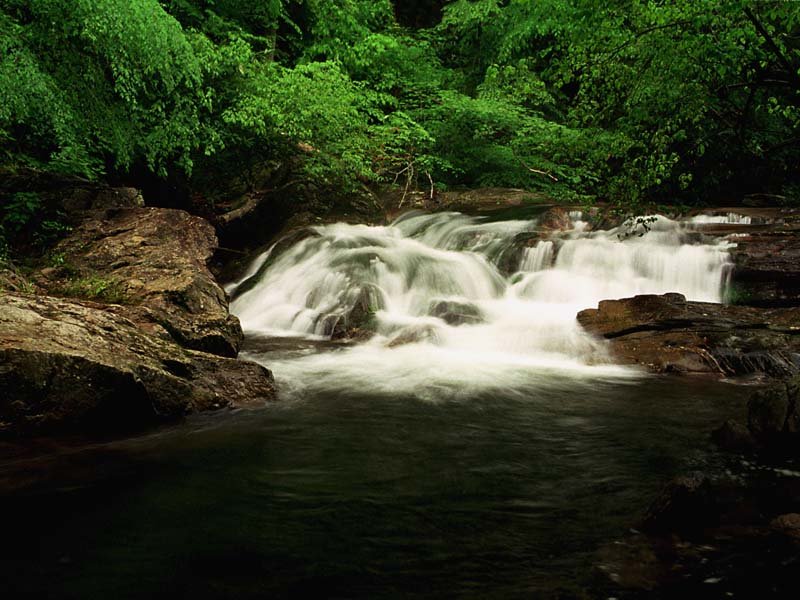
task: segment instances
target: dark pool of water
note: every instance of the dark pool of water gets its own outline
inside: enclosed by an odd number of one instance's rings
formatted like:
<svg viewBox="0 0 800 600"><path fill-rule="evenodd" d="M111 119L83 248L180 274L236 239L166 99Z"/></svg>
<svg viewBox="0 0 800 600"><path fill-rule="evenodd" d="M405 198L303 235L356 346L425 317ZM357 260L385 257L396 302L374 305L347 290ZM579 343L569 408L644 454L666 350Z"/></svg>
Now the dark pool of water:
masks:
<svg viewBox="0 0 800 600"><path fill-rule="evenodd" d="M544 391L532 388L529 396L476 395L468 401L431 403L405 397L375 398L354 392L276 404L263 411L208 415L135 439L87 447L66 446L0 456L0 509L4 521L0 554L0 596L70 598L227 597L236 598L549 597L591 597L598 594L594 567L597 548L626 533L669 477L696 468L713 472L727 468L719 454L712 454L707 432L727 416L740 415L748 389L709 381L653 378L634 382L582 384L568 381Z"/></svg>

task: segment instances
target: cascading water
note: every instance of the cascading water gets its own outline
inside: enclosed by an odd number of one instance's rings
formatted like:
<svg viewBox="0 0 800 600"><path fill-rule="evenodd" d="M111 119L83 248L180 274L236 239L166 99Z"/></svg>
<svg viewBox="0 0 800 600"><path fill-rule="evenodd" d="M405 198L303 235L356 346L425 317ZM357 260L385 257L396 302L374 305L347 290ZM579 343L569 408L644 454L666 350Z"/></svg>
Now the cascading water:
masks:
<svg viewBox="0 0 800 600"><path fill-rule="evenodd" d="M547 240L545 241L540 241L533 247L525 248L520 266L520 272L534 272L549 268L552 262L554 253L554 242Z"/></svg>
<svg viewBox="0 0 800 600"><path fill-rule="evenodd" d="M752 218L748 216L744 216L733 212L729 212L723 215L707 215L705 214L693 216L689 221L694 224L723 224L744 225L748 225L752 224Z"/></svg>
<svg viewBox="0 0 800 600"><path fill-rule="evenodd" d="M83 447L68 439L47 445L48 453L11 445L0 459L0 499L11 518L4 530L7 552L0 564L0 579L13 597L101 597L109 591L122 598L195 597L442 597L474 598L639 597L638 588L619 589L597 575L629 572L646 540L627 531L668 480L685 472L700 471L711 480L726 473L745 481L755 464L709 451L708 430L743 414L751 388L688 377L643 378L637 370L610 365L602 345L579 328L575 313L605 298L675 290L695 299L719 301L729 258L724 242L701 244L706 227L658 219L642 238L629 230L597 232L575 211L571 230L555 232L547 226L565 226L566 217L497 222L455 214L411 214L386 227L331 225L292 234L258 257L229 289L247 335L245 355L273 369L283 400L261 411L220 411L144 435ZM650 594L723 598L741 582L728 575L751 558L732 545L741 556L722 569L719 557L695 571L688 561L676 585ZM369 339L343 344L328 338L360 329L375 332ZM698 554L696 560L723 556L713 549Z"/></svg>
<svg viewBox="0 0 800 600"><path fill-rule="evenodd" d="M623 230L589 232L581 214L570 214L574 229L556 233L539 230L535 220L492 222L456 213L409 214L384 227L338 224L312 228L308 237L281 253L267 252L258 258L244 279L228 289L235 296L231 307L250 339L283 337L307 340L267 356L250 350L249 357L272 367L285 392L312 388L337 389L366 386L373 392L410 393L429 398L460 396L481 389L524 390L534 385L554 385L565 376L574 377L634 377L638 372L610 364L602 343L585 333L576 322L577 311L596 306L600 300L652 293L680 292L693 300L720 302L730 262L727 243L689 243L692 226L659 217L646 235L625 235ZM329 339L351 326L370 330L375 335L358 345L328 347L307 343Z"/></svg>

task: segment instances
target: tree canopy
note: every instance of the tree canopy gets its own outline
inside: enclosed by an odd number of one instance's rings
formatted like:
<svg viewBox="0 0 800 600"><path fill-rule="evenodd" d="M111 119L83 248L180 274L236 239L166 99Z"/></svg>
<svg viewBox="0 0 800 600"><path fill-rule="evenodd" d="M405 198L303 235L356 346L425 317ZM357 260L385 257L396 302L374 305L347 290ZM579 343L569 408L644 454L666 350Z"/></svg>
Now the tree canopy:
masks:
<svg viewBox="0 0 800 600"><path fill-rule="evenodd" d="M699 202L764 191L796 199L800 194L800 7L794 2L733 0L474 0L394 2L387 0L0 0L0 164L9 167L27 166L96 179L145 172L162 178L177 173L191 182L213 173L292 161L304 178L345 192L365 184L384 182L439 187L496 185L522 187L564 199L607 200L629 206L645 200Z"/></svg>

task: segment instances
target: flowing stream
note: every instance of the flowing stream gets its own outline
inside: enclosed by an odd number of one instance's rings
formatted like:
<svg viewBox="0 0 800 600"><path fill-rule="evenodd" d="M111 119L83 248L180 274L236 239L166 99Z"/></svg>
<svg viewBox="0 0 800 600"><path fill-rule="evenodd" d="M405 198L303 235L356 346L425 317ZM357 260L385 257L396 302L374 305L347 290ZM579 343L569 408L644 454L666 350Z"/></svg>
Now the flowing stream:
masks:
<svg viewBox="0 0 800 600"><path fill-rule="evenodd" d="M128 440L52 448L32 456L0 456L0 511L7 516L0 556L0 590L6 598L410 598L631 598L597 575L603 560L600 549L627 535L668 478L695 468L710 474L743 470L736 460L712 451L708 432L726 418L741 416L749 389L705 379L659 377L611 363L603 343L580 329L575 313L604 299L644 293L679 292L694 300L721 301L730 264L727 243L702 236L695 223L657 219L648 233L628 230L595 231L575 212L565 230L552 231L536 219L497 220L451 214L408 214L387 227L339 224L315 227L302 238L281 241L254 261L243 278L228 288L247 335L245 355L273 369L282 399L263 410L197 415L185 423ZM695 590L704 597L736 598L737 588L713 573L697 576ZM3 483L23 481L20 491L2 491Z"/></svg>
<svg viewBox="0 0 800 600"><path fill-rule="evenodd" d="M577 323L576 314L604 299L677 292L694 301L721 302L730 265L729 244L722 242L700 243L691 223L679 223L660 216L644 230L642 225L592 233L579 212L572 212L567 231L552 232L540 227L536 220L493 221L456 213L408 214L385 227L339 224L315 227L305 239L278 253L275 248L257 258L244 279L228 287L234 297L232 308L252 342L247 356L272 367L286 395L307 393L308 389L329 390L356 388L386 394L409 393L435 400L472 394L477 390L501 388L509 394L533 384L545 385L560 378L634 378L638 372L612 365L601 342L586 334ZM352 347L319 352L319 344L291 354L284 344L277 353L258 346L257 339L300 338L309 341L327 341L354 321L375 336Z"/></svg>

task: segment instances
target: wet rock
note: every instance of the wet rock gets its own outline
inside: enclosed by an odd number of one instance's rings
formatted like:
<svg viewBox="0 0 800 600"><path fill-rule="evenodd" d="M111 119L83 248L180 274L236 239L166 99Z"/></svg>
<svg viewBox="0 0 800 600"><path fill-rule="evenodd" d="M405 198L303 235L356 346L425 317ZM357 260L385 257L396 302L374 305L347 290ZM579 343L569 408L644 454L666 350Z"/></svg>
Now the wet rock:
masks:
<svg viewBox="0 0 800 600"><path fill-rule="evenodd" d="M562 207L555 207L548 210L537 219L537 226L545 230L552 231L564 231L572 228L572 223L568 210Z"/></svg>
<svg viewBox="0 0 800 600"><path fill-rule="evenodd" d="M721 426L712 432L712 439L716 445L725 450L732 452L748 452L754 450L756 446L755 440L746 426L736 421L728 420Z"/></svg>
<svg viewBox="0 0 800 600"><path fill-rule="evenodd" d="M484 318L482 313L479 308L469 303L450 300L440 300L432 303L429 312L430 316L436 317L441 319L449 325L454 326L476 324L483 322Z"/></svg>
<svg viewBox="0 0 800 600"><path fill-rule="evenodd" d="M291 167L287 164L279 168L279 172L261 175L253 188L239 191L242 195L231 204L224 202L218 204L216 208L228 211L215 217L214 221L221 244L224 248L238 250L252 250L297 228L327 222L347 221L370 222L383 222L383 215L379 201L373 192L365 187L343 194L332 189L322 188L308 181L297 180L289 181ZM275 187L275 183L283 178L285 184Z"/></svg>
<svg viewBox="0 0 800 600"><path fill-rule="evenodd" d="M771 521L770 526L775 530L793 539L800 541L800 514L796 513L790 513L788 514L780 515Z"/></svg>
<svg viewBox="0 0 800 600"><path fill-rule="evenodd" d="M781 352L779 348L774 348L770 350L753 350L744 352L739 349L722 347L714 349L713 356L724 373L741 374L761 373L774 378L782 378L789 377L798 372L798 354L794 352Z"/></svg>
<svg viewBox="0 0 800 600"><path fill-rule="evenodd" d="M525 255L526 250L535 246L538 242L542 240L542 232L538 231L532 231L528 232L522 232L516 235L512 243L507 246L503 251L497 262L498 270L503 274L508 276L518 271Z"/></svg>
<svg viewBox="0 0 800 600"><path fill-rule="evenodd" d="M800 212L795 209L776 209L772 211L761 211L768 213L764 218L769 224L745 228L744 235L739 235L732 240L738 245L731 253L735 264L731 282L731 301L745 305L769 307L800 305Z"/></svg>
<svg viewBox="0 0 800 600"><path fill-rule="evenodd" d="M649 508L641 524L642 530L652 534L676 533L692 534L717 524L717 504L710 481L702 473L693 473L688 475L677 477L668 483Z"/></svg>
<svg viewBox="0 0 800 600"><path fill-rule="evenodd" d="M724 521L724 525L707 527L688 538L674 531L664 531L652 534L637 532L603 546L597 554L597 571L605 577L610 587L603 590L602 597L645 598L718 598L737 597L752 598L769 597L782 598L795 596L796 579L797 539L791 537L791 529L783 529L778 524L772 529L764 519L751 513L735 524L725 515L713 521ZM604 587L601 579L596 587Z"/></svg>
<svg viewBox="0 0 800 600"><path fill-rule="evenodd" d="M587 331L609 340L609 348L617 360L624 363L640 364L656 372L669 373L709 373L728 376L753 375L782 378L797 374L800 368L800 310L793 308L764 309L688 301L680 294L644 295L625 299L600 301L598 308L581 311L576 318Z"/></svg>
<svg viewBox="0 0 800 600"><path fill-rule="evenodd" d="M507 188L477 188L479 189L449 191L439 194L435 199L439 208L445 208L449 210L465 210L469 211L494 210L500 207L508 207L519 206L534 199L539 200L545 199L542 194L521 189ZM399 201L397 197L400 192L395 191L385 194L384 202L396 206Z"/></svg>
<svg viewBox="0 0 800 600"><path fill-rule="evenodd" d="M395 347L410 344L427 342L435 344L439 342L439 335L436 327L429 325L412 325L402 329L393 336L387 343L387 347Z"/></svg>
<svg viewBox="0 0 800 600"><path fill-rule="evenodd" d="M89 430L107 433L134 430L197 411L237 406L260 406L275 396L271 373L261 366L183 348L167 336L148 334L126 317L102 309L103 305L41 296L36 297L6 294L0 297L0 433L25 433L58 430Z"/></svg>
<svg viewBox="0 0 800 600"><path fill-rule="evenodd" d="M800 378L796 377L786 382L771 386L755 392L748 401L748 429L761 448L793 456L800 456Z"/></svg>
<svg viewBox="0 0 800 600"><path fill-rule="evenodd" d="M300 228L291 230L281 237L273 244L271 248L264 248L263 251L270 250L269 254L253 275L240 283L231 294L232 300L252 289L262 279L263 275L286 251L309 238L319 236L313 228L307 227ZM248 264L240 265L241 269L247 268Z"/></svg>
<svg viewBox="0 0 800 600"><path fill-rule="evenodd" d="M790 402L784 385L772 387L755 392L748 402L748 428L755 437L762 440L781 434L785 431L790 409Z"/></svg>
<svg viewBox="0 0 800 600"><path fill-rule="evenodd" d="M362 340L367 339L375 333L375 313L383 307L382 296L379 290L371 286L363 286L358 292L349 310L342 315L337 316L331 334L331 340Z"/></svg>
<svg viewBox="0 0 800 600"><path fill-rule="evenodd" d="M54 294L106 300L138 307L129 311L130 318L148 323L156 321L180 344L189 348L230 357L236 357L243 335L238 320L228 313L227 297L205 265L217 245L213 228L204 220L179 210L150 208L133 208L95 212L87 218L56 246L52 254L63 258L60 277L54 279L41 274L37 282Z"/></svg>
<svg viewBox="0 0 800 600"><path fill-rule="evenodd" d="M683 574L681 569L665 560L663 554L671 553L668 544L638 533L602 546L598 551L596 569L616 586L623 589L650 592L677 578ZM611 592L603 597L615 597Z"/></svg>
<svg viewBox="0 0 800 600"><path fill-rule="evenodd" d="M655 330L667 328L671 324L686 324L686 298L681 294L666 294L664 295L642 295L620 300L604 300L600 302L597 309L588 309L580 312L578 318L581 324L593 333L600 334L608 338L614 338L639 330Z"/></svg>

